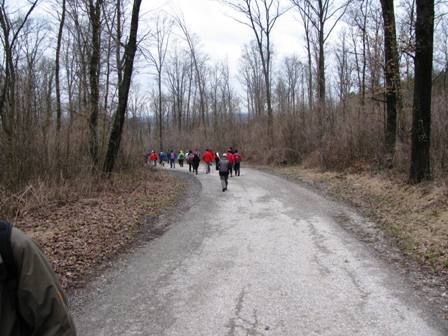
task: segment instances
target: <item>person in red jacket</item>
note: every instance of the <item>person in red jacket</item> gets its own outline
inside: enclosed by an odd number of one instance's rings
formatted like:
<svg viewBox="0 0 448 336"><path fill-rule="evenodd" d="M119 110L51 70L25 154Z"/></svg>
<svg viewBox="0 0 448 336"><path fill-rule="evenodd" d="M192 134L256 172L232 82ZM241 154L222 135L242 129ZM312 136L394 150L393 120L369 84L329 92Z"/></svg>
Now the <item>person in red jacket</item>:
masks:
<svg viewBox="0 0 448 336"><path fill-rule="evenodd" d="M207 169L206 173L209 174L210 172L210 168L213 161L214 157L213 153L208 149L206 149L206 150L203 154L202 158L206 165L206 169Z"/></svg>
<svg viewBox="0 0 448 336"><path fill-rule="evenodd" d="M233 156L234 158L234 168L235 176L240 176L240 166L242 159L241 154L235 148Z"/></svg>
<svg viewBox="0 0 448 336"><path fill-rule="evenodd" d="M227 158L229 162L229 170L231 178L233 176L232 171L233 173L234 159L233 150L231 149L229 149L227 153Z"/></svg>
<svg viewBox="0 0 448 336"><path fill-rule="evenodd" d="M152 163L153 166L156 166L158 158L156 153L154 152L156 151L152 151L149 157L149 159Z"/></svg>

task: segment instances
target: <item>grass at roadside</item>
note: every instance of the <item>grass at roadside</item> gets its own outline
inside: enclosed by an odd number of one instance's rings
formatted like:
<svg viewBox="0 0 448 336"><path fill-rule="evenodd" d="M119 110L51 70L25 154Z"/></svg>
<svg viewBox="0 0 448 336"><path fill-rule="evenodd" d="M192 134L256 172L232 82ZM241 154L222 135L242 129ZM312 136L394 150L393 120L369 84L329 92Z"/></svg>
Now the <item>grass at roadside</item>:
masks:
<svg viewBox="0 0 448 336"><path fill-rule="evenodd" d="M116 174L110 179L92 179L69 181L58 187L49 187L41 183L28 187L26 192L14 197L21 200L14 206L10 206L10 212L16 216L8 216L16 225L34 238L48 256L60 278L64 288L80 286L101 265L131 244L142 228L145 215L156 216L173 204L186 188L185 182L163 172L143 168L132 172Z"/></svg>
<svg viewBox="0 0 448 336"><path fill-rule="evenodd" d="M403 179L385 174L357 173L323 172L298 166L275 168L275 170L281 174L319 188L333 197L347 201L359 208L376 222L387 235L395 240L402 251L416 259L421 263L430 267L433 272L448 272L448 186L440 181L413 186L407 185Z"/></svg>

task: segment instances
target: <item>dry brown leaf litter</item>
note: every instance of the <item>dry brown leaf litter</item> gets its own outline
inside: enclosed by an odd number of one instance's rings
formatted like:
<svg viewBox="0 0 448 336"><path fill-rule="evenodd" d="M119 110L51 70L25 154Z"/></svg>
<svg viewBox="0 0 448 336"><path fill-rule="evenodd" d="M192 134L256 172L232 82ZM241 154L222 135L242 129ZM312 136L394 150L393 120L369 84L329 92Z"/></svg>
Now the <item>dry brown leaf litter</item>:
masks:
<svg viewBox="0 0 448 336"><path fill-rule="evenodd" d="M29 206L24 210L19 211L19 215L13 220L15 224L33 237L42 248L50 260L64 288L80 286L102 264L113 257L134 240L142 226L144 215L157 215L169 205L173 204L185 187L184 182L163 172L146 169L141 169L136 172L117 175L109 180L102 180L92 181L93 185L88 187L81 191L79 185L65 187L67 193L73 192L73 195L65 195L63 202L50 199L39 202L38 206Z"/></svg>

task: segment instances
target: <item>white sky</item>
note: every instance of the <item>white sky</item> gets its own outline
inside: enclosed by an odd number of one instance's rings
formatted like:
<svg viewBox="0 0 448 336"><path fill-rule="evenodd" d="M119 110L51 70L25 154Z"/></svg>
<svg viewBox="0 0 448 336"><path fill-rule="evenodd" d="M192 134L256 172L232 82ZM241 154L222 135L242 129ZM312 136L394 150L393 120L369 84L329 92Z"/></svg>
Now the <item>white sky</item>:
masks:
<svg viewBox="0 0 448 336"><path fill-rule="evenodd" d="M211 62L227 62L230 68L233 86L240 91L238 76L239 64L243 46L255 38L250 28L234 20L234 17L245 20L241 15L218 0L143 0L141 10L141 22L140 33L147 30L151 19L160 11L164 11L172 15L182 15L191 33L198 37L200 50L208 56ZM274 72L276 63L280 62L284 56L296 54L304 60L305 55L303 30L297 11L293 8L281 17L277 22L272 34L272 41L274 48ZM136 68L139 88L145 91L149 90L152 86L147 77L151 69ZM49 3L57 3L61 0L40 0L39 4L34 15L54 15L54 8ZM26 0L6 0L10 7L14 5L25 9L29 7ZM290 0L279 0L284 8L292 6ZM128 6L132 6L131 0Z"/></svg>
<svg viewBox="0 0 448 336"><path fill-rule="evenodd" d="M254 39L253 33L249 27L235 21L232 17L239 17L237 13L224 5L217 0L143 0L141 10L142 14L159 10L164 10L171 14L182 13L191 32L199 37L201 50L210 56L211 61L228 61L232 73L235 74L238 70L238 65L242 49L244 45ZM275 59L278 60L284 56L294 54L304 55L303 42L303 36L301 32L301 24L296 18L296 14L295 10L291 10L279 19L274 28L272 40L274 44ZM290 5L290 0L281 0L281 4L286 7Z"/></svg>

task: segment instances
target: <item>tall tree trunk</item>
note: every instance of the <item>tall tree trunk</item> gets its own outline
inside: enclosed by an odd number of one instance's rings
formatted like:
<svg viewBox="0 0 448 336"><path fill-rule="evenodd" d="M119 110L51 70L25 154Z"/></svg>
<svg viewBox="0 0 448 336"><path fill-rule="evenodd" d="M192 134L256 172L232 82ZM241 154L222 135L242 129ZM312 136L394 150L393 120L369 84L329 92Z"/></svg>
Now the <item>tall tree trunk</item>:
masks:
<svg viewBox="0 0 448 336"><path fill-rule="evenodd" d="M103 108L102 132L101 141L101 148L103 151L106 145L107 137L107 129L109 128L108 121L109 98L110 92L111 70L112 41L113 38L111 34L108 39L106 57L106 73L104 93Z"/></svg>
<svg viewBox="0 0 448 336"><path fill-rule="evenodd" d="M272 148L274 144L273 122L272 98L271 91L270 70L266 70L268 71L265 74L266 95L267 111L267 130L268 144L270 148Z"/></svg>
<svg viewBox="0 0 448 336"><path fill-rule="evenodd" d="M381 0L384 30L385 56L385 70L386 92L386 129L385 140L386 164L391 168L395 151L397 128L397 116L401 107L400 80L398 53L396 35L396 30L394 10L394 0Z"/></svg>
<svg viewBox="0 0 448 336"><path fill-rule="evenodd" d="M308 71L308 105L310 112L313 108L313 79L312 60L311 49L309 31L307 31L306 34L307 53Z"/></svg>
<svg viewBox="0 0 448 336"><path fill-rule="evenodd" d="M99 105L99 81L100 47L100 31L101 9L102 0L97 0L94 6L93 0L89 0L89 9L90 21L92 32L92 39L89 74L90 84L90 106L89 129L90 133L89 144L90 155L93 163L96 166L98 162L98 138L97 129Z"/></svg>
<svg viewBox="0 0 448 336"><path fill-rule="evenodd" d="M132 15L129 38L128 42L125 48L123 81L119 85L119 97L117 109L114 118L110 136L109 143L105 160L103 167L103 171L108 174L112 172L120 146L123 126L127 107L129 92L132 76L135 55L137 47L137 38L139 18L140 7L142 0L134 0L133 4Z"/></svg>
<svg viewBox="0 0 448 336"><path fill-rule="evenodd" d="M320 158L320 164L322 168L325 165L324 138L326 135L326 90L325 67L324 37L324 26L321 21L321 27L319 31L318 38L318 44L319 48L317 81L318 85L318 110L319 136Z"/></svg>
<svg viewBox="0 0 448 336"><path fill-rule="evenodd" d="M431 114L432 71L433 53L434 15L434 0L416 0L417 14L415 34L416 38L415 67L414 99L412 133L411 156L411 163L409 181L411 183L417 183L431 178L430 161Z"/></svg>
<svg viewBox="0 0 448 336"><path fill-rule="evenodd" d="M162 151L163 149L163 118L162 99L162 83L161 72L159 72L158 75L158 106L159 126L159 150Z"/></svg>
<svg viewBox="0 0 448 336"><path fill-rule="evenodd" d="M63 29L65 20L66 8L66 0L62 0L62 11L61 16L57 38L57 42L55 62L55 79L56 101L56 164L59 169L61 162L60 155L60 143L61 119L62 112L61 105L61 101L60 78L60 54L62 41Z"/></svg>

